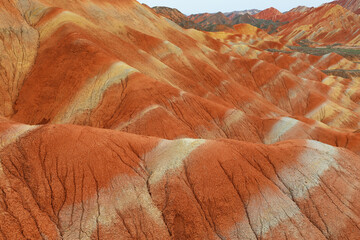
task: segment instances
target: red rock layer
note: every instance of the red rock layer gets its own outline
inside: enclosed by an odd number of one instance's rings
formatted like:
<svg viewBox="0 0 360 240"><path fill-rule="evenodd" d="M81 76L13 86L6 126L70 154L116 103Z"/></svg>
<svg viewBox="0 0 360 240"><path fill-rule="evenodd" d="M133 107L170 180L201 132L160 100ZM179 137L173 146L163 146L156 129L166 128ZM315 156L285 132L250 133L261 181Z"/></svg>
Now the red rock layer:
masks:
<svg viewBox="0 0 360 240"><path fill-rule="evenodd" d="M252 16L256 17L254 18L269 20L275 21L279 18L277 17L282 15L282 13L280 11L272 7L270 8L268 8Z"/></svg>
<svg viewBox="0 0 360 240"><path fill-rule="evenodd" d="M360 12L360 1L358 0L338 0L331 3L342 5L345 9L346 8L354 12L355 13L359 14Z"/></svg>
<svg viewBox="0 0 360 240"><path fill-rule="evenodd" d="M303 16L296 19L288 24L280 27L277 35L283 37L284 41L290 41L294 42L305 39L309 40L316 43L330 44L333 43L340 43L358 46L360 44L359 39L358 30L360 26L360 20L359 16L338 5L332 4L326 4L322 6L306 12Z"/></svg>

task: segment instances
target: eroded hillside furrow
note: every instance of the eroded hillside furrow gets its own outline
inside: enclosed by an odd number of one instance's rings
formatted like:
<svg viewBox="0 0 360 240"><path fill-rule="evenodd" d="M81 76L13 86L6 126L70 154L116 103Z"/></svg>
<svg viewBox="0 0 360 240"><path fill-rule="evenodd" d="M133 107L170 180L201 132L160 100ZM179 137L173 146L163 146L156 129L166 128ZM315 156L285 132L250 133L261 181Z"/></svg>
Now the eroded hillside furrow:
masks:
<svg viewBox="0 0 360 240"><path fill-rule="evenodd" d="M1 83L0 90L1 96L0 111L2 116L10 117L14 112L14 104L17 99L20 90L27 75L30 71L34 63L37 53L39 37L37 31L28 24L22 16L19 11L13 3L6 1L2 1L2 7L0 13L1 24L0 25L1 30L0 33L0 73Z"/></svg>
<svg viewBox="0 0 360 240"><path fill-rule="evenodd" d="M135 0L105 1L22 0L8 1L0 0L0 239L176 239L360 239L360 206L357 200L360 196L360 79L355 73L360 70L356 55L360 39L359 16L335 4L326 4L317 8L300 7L283 14L272 8L257 13L255 17L232 14L200 14L192 16L194 23L177 11L161 7L162 14L189 28L184 29ZM271 26L264 30L245 23L228 26L230 20L266 23L279 20L277 31L271 34ZM191 29L192 24L202 24L217 32L207 32Z"/></svg>
<svg viewBox="0 0 360 240"><path fill-rule="evenodd" d="M33 238L42 234L44 238L107 238L111 236L136 236L141 239L163 239L176 236L214 239L223 238L248 238L258 239L291 237L301 239L320 239L325 236L335 238L351 229L353 236L357 236L358 224L356 196L359 184L358 167L359 157L345 149L339 149L313 141L290 141L268 146L231 141L181 139L170 141L127 134L85 127L49 125L26 133L2 148L1 157L2 174L1 179L2 199L6 203L2 208L4 212L3 221L19 227L24 238ZM248 161L254 161L263 170L259 171ZM331 212L337 216L337 222L332 220ZM8 234L6 226L2 225L2 231ZM226 155L222 154L219 149L226 150ZM310 166L306 161L316 161ZM313 160L308 160L307 155L313 156ZM287 161L282 160L282 156L287 156ZM282 185L289 191L283 192ZM205 152L213 157L207 158ZM137 157L143 155L143 161ZM32 217L25 221L27 215ZM351 185L346 183L352 179ZM12 221L14 217L20 221ZM17 202L17 197L23 201Z"/></svg>

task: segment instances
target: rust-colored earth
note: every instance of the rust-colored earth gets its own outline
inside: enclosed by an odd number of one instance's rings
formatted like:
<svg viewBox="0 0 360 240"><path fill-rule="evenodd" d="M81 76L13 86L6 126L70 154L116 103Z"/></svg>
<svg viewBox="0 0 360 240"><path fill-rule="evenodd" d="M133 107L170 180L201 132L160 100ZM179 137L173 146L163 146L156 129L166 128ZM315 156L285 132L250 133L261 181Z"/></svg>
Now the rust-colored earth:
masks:
<svg viewBox="0 0 360 240"><path fill-rule="evenodd" d="M318 8L299 8L275 15L289 22L272 34L244 22L227 29L219 22L218 32L207 32L183 28L148 7L133 0L112 1L108 0L0 0L0 239L200 239L360 239L360 94L360 76L354 73L345 78L328 74L334 71L360 71L360 16L337 4L327 4ZM180 22L188 21L180 12L175 15Z"/></svg>

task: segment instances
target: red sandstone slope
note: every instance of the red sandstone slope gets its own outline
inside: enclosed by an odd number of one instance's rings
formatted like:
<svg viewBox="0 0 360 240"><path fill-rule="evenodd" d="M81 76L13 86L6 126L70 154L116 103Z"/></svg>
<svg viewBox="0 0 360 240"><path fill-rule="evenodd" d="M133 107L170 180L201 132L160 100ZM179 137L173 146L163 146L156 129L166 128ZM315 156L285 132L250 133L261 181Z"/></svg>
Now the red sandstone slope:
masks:
<svg viewBox="0 0 360 240"><path fill-rule="evenodd" d="M294 8L287 12L280 15L277 15L275 19L277 20L275 21L285 22L289 22L293 21L298 18L303 16L304 14L314 8L309 8L304 6L300 6L295 8Z"/></svg>
<svg viewBox="0 0 360 240"><path fill-rule="evenodd" d="M86 1L34 0L29 3L22 1L0 1L1 39L1 64L0 149L0 239L268 239L355 239L359 237L360 220L358 199L360 147L359 85L356 77L347 79L326 75L320 70L339 69L359 69L359 65L333 53L322 57L289 52L278 38L246 24L238 25L233 32L205 33L193 29L185 30L134 1ZM271 53L263 49L276 48L286 51Z"/></svg>
<svg viewBox="0 0 360 240"><path fill-rule="evenodd" d="M276 35L282 36L284 40L293 42L305 39L315 42L328 44L335 43L341 43L359 46L360 42L360 37L358 33L360 28L360 20L359 16L338 5L332 4L327 4L309 11L303 16L290 23L280 27L280 31Z"/></svg>
<svg viewBox="0 0 360 240"><path fill-rule="evenodd" d="M278 22L276 21L283 22L290 22L302 16L308 11L313 8L308 8L303 6L299 6L299 7L291 9L290 11L283 13L274 8L270 8L266 9L261 12L254 15L252 16L258 19L273 20L271 21Z"/></svg>
<svg viewBox="0 0 360 240"><path fill-rule="evenodd" d="M252 16L259 19L260 19L276 21L278 16L280 16L283 14L280 11L272 7L270 8L268 8Z"/></svg>

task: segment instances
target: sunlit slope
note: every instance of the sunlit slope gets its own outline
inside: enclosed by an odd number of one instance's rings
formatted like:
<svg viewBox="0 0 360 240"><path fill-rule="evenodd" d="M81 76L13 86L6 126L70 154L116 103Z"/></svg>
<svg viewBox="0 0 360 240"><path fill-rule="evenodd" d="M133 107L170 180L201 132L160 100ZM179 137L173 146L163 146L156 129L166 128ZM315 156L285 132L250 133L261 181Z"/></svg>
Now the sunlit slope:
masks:
<svg viewBox="0 0 360 240"><path fill-rule="evenodd" d="M360 29L360 16L338 5L332 4L326 4L318 8L315 8L307 12L301 17L296 19L288 24L281 27L278 35L283 37L284 40L294 42L305 39L318 43L328 44L335 43L351 44L352 45L359 46L360 42L359 27Z"/></svg>

